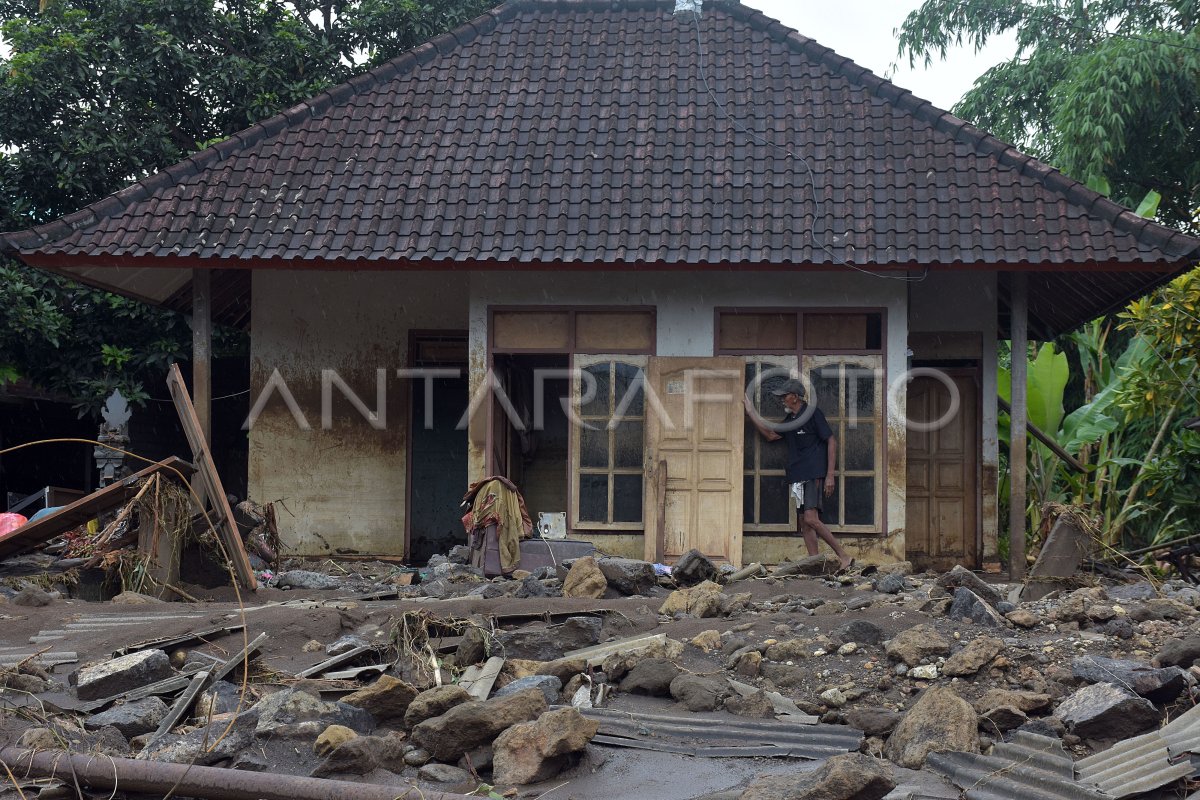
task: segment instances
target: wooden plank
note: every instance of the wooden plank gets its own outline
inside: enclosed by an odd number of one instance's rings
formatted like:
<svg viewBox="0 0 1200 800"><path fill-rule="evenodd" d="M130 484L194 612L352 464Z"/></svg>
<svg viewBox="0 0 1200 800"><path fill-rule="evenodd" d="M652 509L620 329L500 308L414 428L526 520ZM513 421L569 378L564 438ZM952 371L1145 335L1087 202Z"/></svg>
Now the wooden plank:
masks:
<svg viewBox="0 0 1200 800"><path fill-rule="evenodd" d="M498 656L493 656L488 659L483 666L474 665L465 670L459 681L459 686L464 689L476 700L484 700L488 698L498 676L506 660Z"/></svg>
<svg viewBox="0 0 1200 800"><path fill-rule="evenodd" d="M1024 577L1026 570L1025 536L1026 532L1027 428L1028 417L1027 404L1028 311L1027 290L1027 275L1018 271L1010 274L1011 294L1011 383L1010 472L1009 548L1010 556L1010 580L1016 581Z"/></svg>
<svg viewBox="0 0 1200 800"><path fill-rule="evenodd" d="M374 649L372 645L367 644L356 647L344 653L337 655L325 660L296 674L296 678L306 678L318 675L329 669L347 662L360 655L366 652Z"/></svg>
<svg viewBox="0 0 1200 800"><path fill-rule="evenodd" d="M213 519L239 582L245 588L252 591L257 588L257 581L250 565L234 520L233 513L209 451L207 439L203 435L177 363L172 365L167 380L168 387L193 454L199 481L215 513Z"/></svg>
<svg viewBox="0 0 1200 800"><path fill-rule="evenodd" d="M175 702L167 715L147 742L143 749L148 752L158 740L169 732L188 712L207 683L210 672L203 670L193 676L187 688Z"/></svg>
<svg viewBox="0 0 1200 800"><path fill-rule="evenodd" d="M169 650L174 647L199 641L205 641L216 635L228 635L243 630L244 624L231 624L229 625L219 625L178 635L156 638L123 647L113 651L112 657L116 658L130 653L152 648L157 649Z"/></svg>
<svg viewBox="0 0 1200 800"><path fill-rule="evenodd" d="M210 684L222 680L262 647L269 638L268 634L264 632L234 655L213 669L210 676Z"/></svg>
<svg viewBox="0 0 1200 800"><path fill-rule="evenodd" d="M177 478L181 473L185 478L194 472L192 465L181 459L172 457L148 466L106 487L81 498L53 513L24 525L0 538L0 559L28 550L88 521L99 514L122 505L138 493L140 481L162 471Z"/></svg>

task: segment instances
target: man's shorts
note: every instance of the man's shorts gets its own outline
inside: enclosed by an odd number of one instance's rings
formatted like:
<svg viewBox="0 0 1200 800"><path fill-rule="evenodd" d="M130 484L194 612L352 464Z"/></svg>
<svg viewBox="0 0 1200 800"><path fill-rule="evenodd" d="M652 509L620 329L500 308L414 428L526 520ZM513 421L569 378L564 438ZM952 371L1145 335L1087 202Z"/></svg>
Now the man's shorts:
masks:
<svg viewBox="0 0 1200 800"><path fill-rule="evenodd" d="M824 487L824 479L820 478L790 484L791 497L795 500L797 510L802 511L808 508L813 508L819 511L823 509Z"/></svg>

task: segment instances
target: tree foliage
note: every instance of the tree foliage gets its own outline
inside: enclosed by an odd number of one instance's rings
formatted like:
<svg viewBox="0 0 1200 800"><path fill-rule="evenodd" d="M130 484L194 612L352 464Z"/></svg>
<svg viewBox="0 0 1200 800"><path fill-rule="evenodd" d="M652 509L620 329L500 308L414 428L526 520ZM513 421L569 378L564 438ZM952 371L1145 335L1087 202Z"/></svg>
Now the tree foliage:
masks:
<svg viewBox="0 0 1200 800"><path fill-rule="evenodd" d="M239 0L0 0L0 36L9 54L0 57L0 230L22 229L69 213L352 76L482 12L491 3L479 0L334 0L285 2ZM187 354L190 338L184 317L97 291L0 259L0 382L23 376L95 409L114 387L135 399L142 396L143 380L160 381L162 366Z"/></svg>
<svg viewBox="0 0 1200 800"><path fill-rule="evenodd" d="M1200 2L1187 0L926 0L898 29L900 55L912 64L943 58L951 47L968 44L979 50L994 37L1011 31L1018 41L1015 56L983 73L955 108L955 113L1132 207L1152 189L1163 195L1159 218L1173 225L1195 228L1200 181Z"/></svg>

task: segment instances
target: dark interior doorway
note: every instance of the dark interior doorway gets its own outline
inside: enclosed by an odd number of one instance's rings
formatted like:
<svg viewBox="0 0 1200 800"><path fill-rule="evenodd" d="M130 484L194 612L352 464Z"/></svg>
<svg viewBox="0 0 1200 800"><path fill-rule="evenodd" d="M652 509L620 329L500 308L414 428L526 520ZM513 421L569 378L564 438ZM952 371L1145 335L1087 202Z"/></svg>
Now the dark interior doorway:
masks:
<svg viewBox="0 0 1200 800"><path fill-rule="evenodd" d="M470 401L467 376L467 334L454 332L414 332L410 341L410 363L412 367L447 371L432 379L432 403L427 408L426 381L420 377L412 379L409 386L410 406L409 486L407 508L408 536L406 562L423 566L434 555L466 541L461 519L460 501L467 487L467 430L458 426ZM457 369L457 377L449 376Z"/></svg>

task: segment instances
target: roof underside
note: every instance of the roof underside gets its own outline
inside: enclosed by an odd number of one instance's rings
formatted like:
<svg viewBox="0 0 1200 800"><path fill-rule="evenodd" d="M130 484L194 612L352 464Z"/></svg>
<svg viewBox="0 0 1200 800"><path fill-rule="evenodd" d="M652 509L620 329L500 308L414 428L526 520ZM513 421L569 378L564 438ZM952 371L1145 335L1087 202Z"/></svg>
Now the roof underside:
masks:
<svg viewBox="0 0 1200 800"><path fill-rule="evenodd" d="M1187 264L1200 242L1145 220L749 8L721 0L707 3L700 18L660 1L517 1L70 217L7 239L29 263L73 271L94 268L93 281L116 266L182 267L421 268L439 266L544 267L556 264L670 266L728 264L737 268L790 265L1081 269L1095 263L1098 271L1064 277L1085 296L1040 320L1045 328L1079 323L1116 298L1139 293ZM1086 297L1092 284L1105 284L1095 297ZM1161 274L1127 274L1151 266Z"/></svg>

